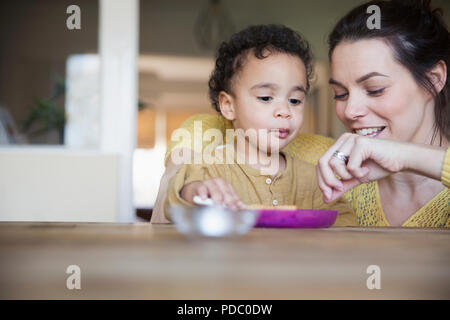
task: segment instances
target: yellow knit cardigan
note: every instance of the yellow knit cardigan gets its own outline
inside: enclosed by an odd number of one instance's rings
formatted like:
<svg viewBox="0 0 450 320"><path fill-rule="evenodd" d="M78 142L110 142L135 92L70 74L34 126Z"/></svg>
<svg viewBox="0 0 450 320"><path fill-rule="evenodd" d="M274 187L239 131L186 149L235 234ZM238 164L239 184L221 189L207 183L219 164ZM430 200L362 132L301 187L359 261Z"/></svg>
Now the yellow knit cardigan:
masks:
<svg viewBox="0 0 450 320"><path fill-rule="evenodd" d="M411 216L408 220L403 223L402 227L423 227L421 228L445 227L450 228L450 147L447 151L442 171L442 182L447 188L442 191ZM377 181L369 183L360 185L349 191L344 195L350 203L357 217L359 226L379 226L381 227L390 226L384 214L380 199ZM333 139L317 135L301 133L287 146L285 150L295 157L316 165L318 160L323 153L334 143ZM198 133L202 134L205 130L213 128L220 130L225 135L225 130L233 128L231 122L218 115L199 114L189 118L182 124L181 128L190 133L189 137L194 137L194 126ZM165 159L169 156L172 151L177 147L181 147L188 148L197 152L201 152L201 150L208 142L203 141L203 145L199 144L194 144L193 139L186 139L187 135L180 141L171 140L167 149Z"/></svg>

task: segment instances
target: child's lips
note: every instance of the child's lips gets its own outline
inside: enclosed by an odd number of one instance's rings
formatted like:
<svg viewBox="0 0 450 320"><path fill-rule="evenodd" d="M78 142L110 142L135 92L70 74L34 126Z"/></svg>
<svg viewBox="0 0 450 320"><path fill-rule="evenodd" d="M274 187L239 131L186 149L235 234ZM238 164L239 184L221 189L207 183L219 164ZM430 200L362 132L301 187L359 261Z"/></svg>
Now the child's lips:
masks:
<svg viewBox="0 0 450 320"><path fill-rule="evenodd" d="M279 128L275 129L272 129L271 132L274 132L280 139L284 139L288 137L290 132L290 129L286 128Z"/></svg>

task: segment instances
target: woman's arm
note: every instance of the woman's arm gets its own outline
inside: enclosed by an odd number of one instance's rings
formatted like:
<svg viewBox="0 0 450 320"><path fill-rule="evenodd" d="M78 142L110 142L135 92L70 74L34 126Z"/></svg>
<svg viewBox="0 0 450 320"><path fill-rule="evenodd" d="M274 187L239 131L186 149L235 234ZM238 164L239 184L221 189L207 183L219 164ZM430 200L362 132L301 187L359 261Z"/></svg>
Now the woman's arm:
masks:
<svg viewBox="0 0 450 320"><path fill-rule="evenodd" d="M443 167L446 163L445 159L449 149L447 150L443 148L424 145L410 144L410 150L409 157L404 161L406 162L405 169L436 180L442 180Z"/></svg>
<svg viewBox="0 0 450 320"><path fill-rule="evenodd" d="M446 149L423 144L415 144L382 139L376 139L360 136L355 134L345 133L336 142L319 160L317 170L319 186L324 196L324 201L329 202L338 198L347 191L360 184L378 180L391 174L403 171L410 171L433 179L440 180L444 178L444 170ZM333 156L337 150L349 158L347 163ZM336 174L341 178L337 179Z"/></svg>

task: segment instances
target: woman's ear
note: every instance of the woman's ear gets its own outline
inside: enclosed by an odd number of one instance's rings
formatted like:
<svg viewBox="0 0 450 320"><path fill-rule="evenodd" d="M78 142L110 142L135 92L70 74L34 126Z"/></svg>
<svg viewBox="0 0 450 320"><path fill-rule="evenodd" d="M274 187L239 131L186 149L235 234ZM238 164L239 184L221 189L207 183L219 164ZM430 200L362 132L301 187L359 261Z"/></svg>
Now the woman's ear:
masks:
<svg viewBox="0 0 450 320"><path fill-rule="evenodd" d="M441 60L429 71L428 75L434 87L436 92L438 93L442 90L446 83L447 77L447 67L445 62Z"/></svg>
<svg viewBox="0 0 450 320"><path fill-rule="evenodd" d="M235 113L234 102L233 97L229 94L223 91L221 91L218 96L218 101L221 113L225 118L231 121L235 120Z"/></svg>

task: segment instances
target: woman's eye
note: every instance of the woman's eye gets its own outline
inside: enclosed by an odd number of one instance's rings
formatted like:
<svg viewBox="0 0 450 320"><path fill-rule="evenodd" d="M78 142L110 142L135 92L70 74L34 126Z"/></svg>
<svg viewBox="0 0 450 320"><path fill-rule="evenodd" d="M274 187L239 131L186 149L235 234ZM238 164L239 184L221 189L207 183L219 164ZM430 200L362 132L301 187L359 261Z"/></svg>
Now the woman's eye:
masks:
<svg viewBox="0 0 450 320"><path fill-rule="evenodd" d="M264 102L268 102L272 100L272 97L270 96L262 96L258 97L258 99Z"/></svg>
<svg viewBox="0 0 450 320"><path fill-rule="evenodd" d="M339 94L341 95L335 94L334 99L337 100L341 100L345 98L348 94L346 93L342 94Z"/></svg>
<svg viewBox="0 0 450 320"><path fill-rule="evenodd" d="M385 88L381 88L381 89L371 91L369 90L366 92L370 95L375 96L382 94L384 92Z"/></svg>
<svg viewBox="0 0 450 320"><path fill-rule="evenodd" d="M289 102L293 105L298 105L302 103L302 101L298 99L289 99Z"/></svg>

